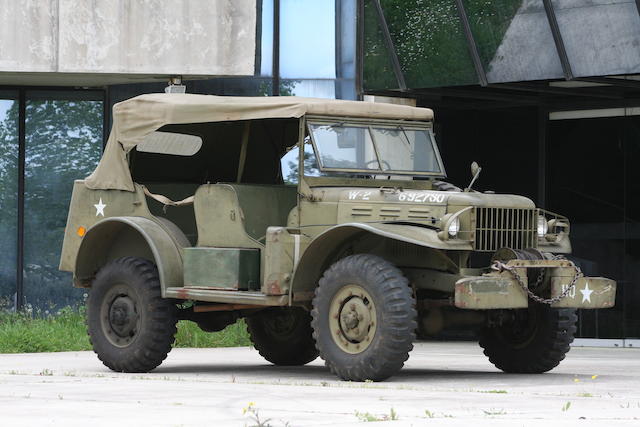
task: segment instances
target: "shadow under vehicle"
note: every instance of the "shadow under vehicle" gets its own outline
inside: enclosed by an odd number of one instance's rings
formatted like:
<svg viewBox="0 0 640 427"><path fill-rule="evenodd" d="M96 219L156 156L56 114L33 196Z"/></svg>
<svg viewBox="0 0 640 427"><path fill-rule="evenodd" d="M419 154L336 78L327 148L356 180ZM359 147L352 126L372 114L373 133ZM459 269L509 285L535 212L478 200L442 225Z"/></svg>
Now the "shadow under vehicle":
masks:
<svg viewBox="0 0 640 427"><path fill-rule="evenodd" d="M170 351L179 318L194 321L205 331L217 331L245 317L252 342L264 358L277 365L304 365L320 355L334 374L349 381L384 380L399 371L408 357L417 329L430 336L454 326L480 330L480 344L493 364L506 372L539 373L553 369L564 357L575 334L576 308L595 309L614 305L616 282L603 278L584 277L573 263L560 255L571 253L568 219L539 209L526 197L477 192L471 188L481 169L472 165L473 181L464 191L443 181L446 176L432 133L432 110L397 105L290 97L245 98L179 94L149 94L124 101L114 106L114 124L102 158L94 173L74 186L59 268L73 273L75 286L89 288L87 323L93 348L104 364L115 371L146 372L158 366ZM281 157L297 153L296 184L286 184L282 176Z"/></svg>

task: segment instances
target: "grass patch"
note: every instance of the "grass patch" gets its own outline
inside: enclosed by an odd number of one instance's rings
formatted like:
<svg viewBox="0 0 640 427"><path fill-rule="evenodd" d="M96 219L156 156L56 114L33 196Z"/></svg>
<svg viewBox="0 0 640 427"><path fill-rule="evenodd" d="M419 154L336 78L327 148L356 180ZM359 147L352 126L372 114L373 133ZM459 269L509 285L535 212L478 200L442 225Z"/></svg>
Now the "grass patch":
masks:
<svg viewBox="0 0 640 427"><path fill-rule="evenodd" d="M84 308L76 309L66 307L53 314L41 316L24 313L16 313L5 311L0 311L0 353L18 353L80 351L92 349L86 331ZM200 348L246 346L251 345L244 321L240 320L222 331L214 333L208 333L200 330L195 323L187 321L179 321L174 347L193 347Z"/></svg>
<svg viewBox="0 0 640 427"><path fill-rule="evenodd" d="M223 331L212 333L202 331L194 322L186 321L180 321L178 324L178 332L176 335L176 340L174 347L202 348L217 347L227 347L250 346L251 344L244 320L239 320L234 324L227 326Z"/></svg>

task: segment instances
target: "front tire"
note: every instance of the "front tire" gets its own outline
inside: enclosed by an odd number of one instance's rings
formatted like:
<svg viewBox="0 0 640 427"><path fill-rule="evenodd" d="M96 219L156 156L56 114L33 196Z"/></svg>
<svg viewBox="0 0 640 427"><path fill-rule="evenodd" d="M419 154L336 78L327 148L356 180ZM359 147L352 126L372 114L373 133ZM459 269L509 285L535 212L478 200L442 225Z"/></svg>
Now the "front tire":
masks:
<svg viewBox="0 0 640 427"><path fill-rule="evenodd" d="M313 333L320 355L333 373L344 380L361 381L369 380L382 381L397 373L402 367L412 349L415 338L416 320L415 300L408 282L400 270L379 256L360 254L347 257L336 262L326 271L321 279L313 300L312 321Z"/></svg>
<svg viewBox="0 0 640 427"><path fill-rule="evenodd" d="M252 343L261 356L275 365L284 366L297 366L304 365L316 359L318 355L310 324L311 318L308 312L298 307L275 307L262 310L246 318L247 328Z"/></svg>
<svg viewBox="0 0 640 427"><path fill-rule="evenodd" d="M94 351L106 367L119 372L148 372L161 364L171 349L176 331L177 315L177 308L174 303L161 297L161 289L157 269L154 263L144 259L132 257L118 258L100 269L92 285L87 302L87 318L88 332Z"/></svg>
<svg viewBox="0 0 640 427"><path fill-rule="evenodd" d="M530 301L528 309L514 310L513 319L497 327L485 328L481 333L480 346L484 349L484 353L497 368L509 373L544 373L554 368L564 359L576 332L577 315L575 309L554 309L549 306Z"/></svg>

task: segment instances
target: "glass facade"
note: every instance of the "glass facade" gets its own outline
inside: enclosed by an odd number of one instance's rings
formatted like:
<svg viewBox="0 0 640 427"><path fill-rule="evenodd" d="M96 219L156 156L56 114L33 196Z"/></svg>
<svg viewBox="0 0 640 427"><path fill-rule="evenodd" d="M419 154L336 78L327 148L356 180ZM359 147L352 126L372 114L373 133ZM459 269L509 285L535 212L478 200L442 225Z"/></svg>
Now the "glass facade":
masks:
<svg viewBox="0 0 640 427"><path fill-rule="evenodd" d="M17 217L18 195L18 109L17 92L0 92L0 233L3 237L0 241L1 252L3 255L0 259L0 309L14 306L17 289L16 283L17 273Z"/></svg>
<svg viewBox="0 0 640 427"><path fill-rule="evenodd" d="M554 9L574 76L590 76L639 73L640 51L637 47L640 43L640 16L636 2L628 0L612 0L595 2L591 0L573 0L569 2L562 0L553 0Z"/></svg>
<svg viewBox="0 0 640 427"><path fill-rule="evenodd" d="M98 92L98 98L79 93L27 92L26 96L24 224L24 291L26 303L43 310L50 308L76 304L81 300L83 290L71 287L71 273L58 271L60 252L74 180L86 177L95 169L101 154L103 134L103 111L102 94Z"/></svg>
<svg viewBox="0 0 640 427"><path fill-rule="evenodd" d="M636 3L629 0L612 0L597 2L589 0L551 1L552 8L546 10L542 1L506 0L462 0L460 8L451 0L365 0L364 23L363 88L367 91L400 89L391 64L392 57L380 27L386 23L407 87L411 89L478 84L481 71L489 83L498 83L563 78L569 73L576 77L640 73L640 51L636 47L640 42L640 17ZM475 70L470 57L477 51L482 70ZM466 34L462 22L463 13L469 21L470 34ZM383 10L384 21L378 16L375 5L379 1ZM554 33L551 21L558 22L558 31ZM564 59L566 69L561 65Z"/></svg>
<svg viewBox="0 0 640 427"><path fill-rule="evenodd" d="M385 21L386 21L407 87L420 88L457 85L475 84L478 80L469 52L456 7L455 2L448 0L425 1L421 0L381 0ZM397 88L397 84L388 86L392 81L393 73L389 74L388 61L388 50L384 44L383 35L379 27L381 23L373 2L365 2L365 40L369 40L372 44L365 43L364 72L365 89L388 89ZM369 86L372 82L377 86Z"/></svg>
<svg viewBox="0 0 640 427"><path fill-rule="evenodd" d="M80 303L84 291L71 287L71 274L58 271L60 252L73 182L90 174L99 161L103 140L103 91L48 90L34 91L21 89L11 92L0 92L0 208L0 231L3 236L2 242L3 256L0 262L0 307L28 307L44 313L50 309ZM24 172L21 176L21 162L24 158Z"/></svg>
<svg viewBox="0 0 640 427"><path fill-rule="evenodd" d="M462 0L481 61L490 83L494 83L561 78L564 74L555 47L553 37L542 2L527 2L519 0Z"/></svg>

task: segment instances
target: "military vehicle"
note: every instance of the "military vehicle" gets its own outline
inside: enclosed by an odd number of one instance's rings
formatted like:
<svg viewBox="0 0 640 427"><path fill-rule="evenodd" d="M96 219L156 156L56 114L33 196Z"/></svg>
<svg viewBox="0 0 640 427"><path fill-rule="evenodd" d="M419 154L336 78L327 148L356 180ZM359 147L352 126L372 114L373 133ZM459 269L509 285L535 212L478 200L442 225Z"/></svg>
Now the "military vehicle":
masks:
<svg viewBox="0 0 640 427"><path fill-rule="evenodd" d="M377 103L289 97L224 97L182 94L146 94L114 105L112 130L101 160L92 175L74 185L59 268L73 273L74 286L88 288L87 325L93 348L104 364L115 371L146 372L160 365L171 349L178 320L194 321L205 331L218 331L244 317L253 345L266 360L277 365L304 365L320 356L333 373L346 381L384 380L398 371L407 359L418 331L430 336L454 328L478 331L483 350L493 364L505 372L541 373L552 369L563 359L576 330L576 310L612 307L617 283L606 278L584 277L576 266L561 255L571 253L569 220L536 207L529 198L472 190L481 168L474 163L472 184L462 190L444 181L446 174L433 136L433 113L430 109ZM297 158L288 173L294 183L284 181L280 158Z"/></svg>

